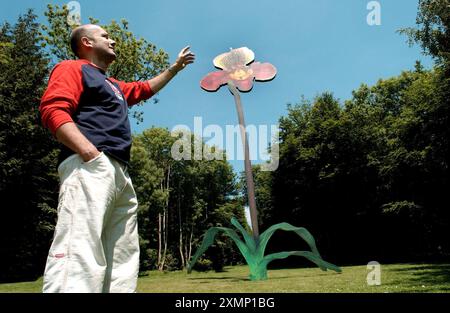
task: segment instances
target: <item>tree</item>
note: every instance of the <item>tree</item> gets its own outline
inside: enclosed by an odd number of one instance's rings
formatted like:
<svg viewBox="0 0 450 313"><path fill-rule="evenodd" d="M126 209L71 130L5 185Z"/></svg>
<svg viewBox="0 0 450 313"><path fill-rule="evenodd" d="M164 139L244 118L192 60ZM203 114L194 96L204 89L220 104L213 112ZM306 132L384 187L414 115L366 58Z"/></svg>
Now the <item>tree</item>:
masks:
<svg viewBox="0 0 450 313"><path fill-rule="evenodd" d="M133 179L133 183L138 199L138 227L140 239L140 270L143 271L154 269L153 264L157 263L155 252L152 248L151 244L155 241L155 237L153 231L154 224L152 218L151 210L154 204L154 194L158 189L160 180L163 175L162 171L158 167L155 161L151 159L146 149L139 140L134 140L131 152L130 168L129 173Z"/></svg>
<svg viewBox="0 0 450 313"><path fill-rule="evenodd" d="M423 260L430 257L439 258L449 253L446 230L450 222L448 210L449 199L446 191L449 187L448 178L448 127L443 126L448 120L448 108L443 97L441 69L425 70L417 63L415 71L405 71L398 76L387 79L381 79L373 86L363 85L353 92L353 97L342 106L327 93L320 95L311 102L304 100L300 104L288 107L288 115L281 118L280 166L272 175L272 216L276 222L289 218L293 222L314 229L321 246L325 244L324 252L331 253L344 262L364 261L376 254L381 261ZM289 244L288 238L280 238L278 244Z"/></svg>
<svg viewBox="0 0 450 313"><path fill-rule="evenodd" d="M433 57L439 63L445 62L449 66L450 56L450 43L449 39L450 33L450 0L419 0L417 20L416 21L418 28L405 28L400 30L400 32L408 35L410 44L419 43L425 52Z"/></svg>
<svg viewBox="0 0 450 313"><path fill-rule="evenodd" d="M185 228L185 233L193 236L193 240L188 240L189 251L200 243L199 240L208 228L215 226L228 226L232 216L236 217L240 222L244 222L244 213L242 203L238 201L237 192L237 186L232 168L225 157L223 160L211 160L189 161L190 173L196 173L196 181L195 190L191 199L192 207L184 214L187 225L191 225L191 229ZM223 266L232 262L237 262L243 258L237 254L237 252L231 240L225 236L220 236L212 247L212 250L205 254L205 258L211 260L213 269L217 271L221 271ZM207 150L211 151L210 147L203 143L203 151ZM186 263L191 259L192 253L185 256ZM195 226L196 223L200 223L201 227Z"/></svg>
<svg viewBox="0 0 450 313"><path fill-rule="evenodd" d="M0 151L1 176L0 181L0 195L4 208L0 234L2 250L0 281L4 281L34 278L42 273L51 238L56 210L57 182L54 170L56 166L56 144L41 125L38 112L40 98L45 87L45 80L48 73L48 59L40 47L39 24L35 23L36 17L31 10L19 18L15 25L4 24L0 31L1 53L0 74Z"/></svg>
<svg viewBox="0 0 450 313"><path fill-rule="evenodd" d="M142 270L156 268L163 270L185 267L187 262L191 257L192 250L205 230L212 225L219 225L228 224L231 214L243 219L242 205L232 197L236 195L236 188L234 174L230 165L226 160L173 160L170 149L177 138L172 136L167 129L157 128L151 128L134 137L134 143L132 151L132 161L130 174L136 186L136 190L140 204L138 212L141 238ZM237 262L238 258L226 239L222 238L216 247L216 254L205 257L212 260L212 265L218 270L228 262ZM193 152L195 139L200 141L204 149L208 149L200 139L191 135L185 140L190 141L185 147L190 146Z"/></svg>
<svg viewBox="0 0 450 313"><path fill-rule="evenodd" d="M6 42L0 42L0 64L6 64L10 62L12 62L10 49L13 47L12 43Z"/></svg>
<svg viewBox="0 0 450 313"><path fill-rule="evenodd" d="M145 153L145 157L152 161L157 170L153 173L148 173L145 168L140 168L141 177L151 175L151 179L154 183L146 188L145 185L140 187L146 192L141 194L141 198L143 195L143 203L145 203L148 214L151 214L150 209L157 214L158 236L158 254L157 265L158 269L162 271L165 267L166 258L168 249L169 237L169 203L171 188L171 183L173 160L170 154L170 148L174 141L167 129L157 128L152 128L145 131L140 135L134 137L134 143L142 150L141 154Z"/></svg>
<svg viewBox="0 0 450 313"><path fill-rule="evenodd" d="M116 42L115 50L117 55L117 60L109 67L109 75L117 79L125 81L132 81L147 80L152 77L155 76L168 66L168 54L161 49L157 50L155 45L142 38L137 39L129 29L129 24L124 18L119 23L113 20L110 24L105 25L101 25ZM72 26L68 24L68 16L69 12L67 6L60 7L56 5L49 4L45 13L48 21L48 25L42 25L44 45L54 57L55 62L76 58L71 50L70 45L70 35L72 28L77 25ZM134 110L133 115L139 123L143 121L142 112ZM98 20L93 17L89 18L91 24L99 24Z"/></svg>
<svg viewBox="0 0 450 313"><path fill-rule="evenodd" d="M444 207L448 202L447 195L449 170L448 161L450 157L449 150L449 127L450 87L450 0L420 0L417 18L417 28L408 28L400 31L408 35L410 44L417 43L423 48L424 52L432 56L436 62L435 73L417 82L417 86L408 96L415 105L410 108L408 116L409 123L398 125L408 137L416 131L420 131L420 135L413 139L415 143L425 148L420 155L424 160L427 170L435 173L433 178L428 177L428 182L434 186L427 190L433 195L429 200L433 199L433 207L439 208L437 215L441 217L441 230L449 221L449 213ZM442 237L449 235L445 232L441 232ZM434 233L438 232L434 229Z"/></svg>

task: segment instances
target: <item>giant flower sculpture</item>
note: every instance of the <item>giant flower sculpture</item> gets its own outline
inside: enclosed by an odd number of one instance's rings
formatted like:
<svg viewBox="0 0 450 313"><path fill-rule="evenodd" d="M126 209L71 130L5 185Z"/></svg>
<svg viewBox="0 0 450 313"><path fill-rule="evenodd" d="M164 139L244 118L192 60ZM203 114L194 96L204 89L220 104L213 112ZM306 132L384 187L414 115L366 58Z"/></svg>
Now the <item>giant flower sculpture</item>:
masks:
<svg viewBox="0 0 450 313"><path fill-rule="evenodd" d="M277 70L272 64L268 63L253 62L255 57L253 52L245 46L220 55L213 60L213 64L218 68L223 69L220 71L212 72L202 79L201 84L202 88L208 91L216 91L223 85L231 81L240 91L247 92L252 89L254 80L261 81L267 81L272 79L275 77Z"/></svg>
<svg viewBox="0 0 450 313"><path fill-rule="evenodd" d="M213 61L214 65L223 70L210 73L202 79L200 84L202 88L208 91L216 91L223 85L227 84L235 99L244 153L246 181L253 236L247 232L235 218L231 218L231 223L237 230L225 227L211 227L204 236L203 242L188 264L188 273L190 273L196 261L214 241L217 232L223 232L233 240L244 257L249 267L251 280L262 280L267 279L267 264L276 259L282 259L292 255L304 257L313 262L323 270L331 269L337 272L341 272L340 268L323 260L320 255L313 237L305 228L292 226L288 223L280 223L270 227L259 236L259 232L253 178L243 112L239 91L247 92L252 89L254 80L261 81L267 81L273 79L277 72L275 67L269 63L254 62L254 53L245 46L217 56ZM264 255L266 246L270 238L276 230L292 231L306 241L312 251L294 251L274 253L269 255ZM241 233L242 238L237 234L236 230Z"/></svg>

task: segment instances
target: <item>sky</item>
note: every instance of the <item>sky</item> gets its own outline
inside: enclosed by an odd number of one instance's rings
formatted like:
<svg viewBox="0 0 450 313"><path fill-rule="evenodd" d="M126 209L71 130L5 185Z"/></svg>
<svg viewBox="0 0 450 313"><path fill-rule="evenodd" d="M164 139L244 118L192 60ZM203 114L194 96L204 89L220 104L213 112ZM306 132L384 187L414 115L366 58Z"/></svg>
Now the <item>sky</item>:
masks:
<svg viewBox="0 0 450 313"><path fill-rule="evenodd" d="M128 20L130 29L137 37L142 37L168 53L172 63L183 46L189 45L196 56L196 62L177 75L158 95L159 103L148 102L143 106L144 122L138 125L132 118L132 131L137 134L152 126L163 127L171 130L178 125L185 125L192 131L198 134L209 125L218 125L223 131L224 141L216 133L204 138L208 143L226 147L233 144L233 140L225 141L226 125L237 125L237 115L233 97L225 86L215 93L206 92L200 88L199 82L207 73L218 70L211 64L214 57L232 48L247 47L254 51L256 61L272 63L277 69L277 77L271 82L256 82L252 91L241 95L247 125L253 125L261 130L257 136L249 139L252 149L253 164L264 162L264 157L257 158L256 154L265 152L271 132L264 132L264 125L270 130L271 125L277 125L279 118L287 114L287 104L299 103L302 96L311 100L323 91L330 91L343 103L362 83L373 85L381 78L385 79L400 74L402 70L414 69L415 60L420 60L425 67L432 67L432 62L417 46L409 47L405 36L396 32L402 27L414 27L417 13L417 0L379 0L381 25L368 25L367 16L374 10L366 8L370 0L230 0L226 1L204 0L187 1L183 0L80 0L82 22L87 23L89 17L94 17L104 24L124 18ZM40 22L45 22L44 12L48 3L63 5L69 1L53 1L19 0L15 1L0 1L0 22L14 23L19 15L25 13L28 8L33 8ZM234 138L236 149L230 162L236 172L244 170L243 162L238 154L240 146L239 138ZM195 117L199 126L194 129Z"/></svg>

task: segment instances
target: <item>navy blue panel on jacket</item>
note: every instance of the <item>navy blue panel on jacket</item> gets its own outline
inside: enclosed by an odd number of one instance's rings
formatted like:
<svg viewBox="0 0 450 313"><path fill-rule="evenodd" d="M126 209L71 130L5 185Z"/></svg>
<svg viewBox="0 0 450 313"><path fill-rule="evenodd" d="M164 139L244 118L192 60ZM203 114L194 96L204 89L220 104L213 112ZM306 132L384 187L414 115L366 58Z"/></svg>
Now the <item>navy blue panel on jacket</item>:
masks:
<svg viewBox="0 0 450 313"><path fill-rule="evenodd" d="M74 61L64 61L56 65L51 74L48 87L41 100L40 110L44 126L47 126L55 135L58 128L65 123L72 122L76 123L83 135L96 146L98 150L110 155L120 161L128 163L130 158L131 142L131 136L130 123L128 117L128 106L149 98L154 94L148 82L123 82L107 77L104 71L87 60L82 59ZM60 157L60 162L75 152L63 145Z"/></svg>
<svg viewBox="0 0 450 313"><path fill-rule="evenodd" d="M121 162L128 163L130 158L131 140L131 131L128 116L128 106L125 98L119 87L116 83L110 82L103 71L88 64L81 66L82 74L83 91L76 113L72 118L84 136L95 145L98 150L110 155ZM63 147L61 153L60 160L63 160L74 152L66 147Z"/></svg>

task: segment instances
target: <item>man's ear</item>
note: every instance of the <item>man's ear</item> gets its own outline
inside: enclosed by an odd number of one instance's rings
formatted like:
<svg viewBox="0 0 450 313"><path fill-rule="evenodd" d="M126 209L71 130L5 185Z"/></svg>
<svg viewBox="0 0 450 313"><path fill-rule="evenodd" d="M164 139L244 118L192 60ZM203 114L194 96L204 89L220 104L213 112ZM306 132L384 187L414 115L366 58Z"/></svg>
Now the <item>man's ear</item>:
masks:
<svg viewBox="0 0 450 313"><path fill-rule="evenodd" d="M88 47L92 47L92 40L85 36L84 35L81 39L81 41L82 45Z"/></svg>

